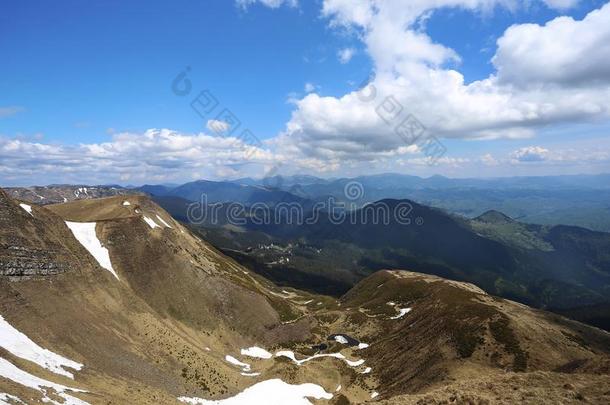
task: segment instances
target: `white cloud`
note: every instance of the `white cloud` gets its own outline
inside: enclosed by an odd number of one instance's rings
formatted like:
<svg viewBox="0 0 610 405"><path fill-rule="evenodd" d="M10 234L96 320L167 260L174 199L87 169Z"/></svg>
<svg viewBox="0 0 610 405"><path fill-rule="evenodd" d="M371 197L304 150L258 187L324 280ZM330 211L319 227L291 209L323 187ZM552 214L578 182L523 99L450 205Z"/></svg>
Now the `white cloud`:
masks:
<svg viewBox="0 0 610 405"><path fill-rule="evenodd" d="M554 84L564 87L601 84L607 86L610 81L610 4L590 13L581 22L568 17L560 17L550 21L546 25L528 24L517 25L510 27L498 41L498 49L492 61L498 71L497 76L501 83L513 84L524 87L533 84Z"/></svg>
<svg viewBox="0 0 610 405"><path fill-rule="evenodd" d="M426 133L441 138L476 139L486 140L502 138L515 139L532 138L540 128L555 124L593 121L610 117L610 23L610 4L593 12L581 21L560 17L542 26L526 24L511 27L498 42L498 49L493 59L498 72L478 81L466 83L462 74L446 65L461 59L452 49L434 42L420 27L419 21L435 9L443 7L458 7L476 12L488 10L497 5L513 8L516 3L509 0L415 0L407 3L396 0L324 0L322 13L333 26L347 27L357 32L374 64L374 76L366 90L352 92L339 97L323 97L317 94L309 94L294 103L296 107L284 131L275 141L281 148L329 163L348 164L352 161L372 161L407 144L397 133L397 127L410 113L427 127ZM388 100L398 114L385 119L378 112L387 112L381 104L388 105ZM375 97L369 97L371 87L375 89Z"/></svg>
<svg viewBox="0 0 610 405"><path fill-rule="evenodd" d="M486 166L496 166L499 164L498 160L491 155L492 154L487 153L479 158L480 161Z"/></svg>
<svg viewBox="0 0 610 405"><path fill-rule="evenodd" d="M550 165L583 165L599 163L610 163L610 151L597 149L583 148L565 148L552 150L539 146L529 146L517 149L510 154L510 159L509 163L515 164L524 163L544 163ZM606 168L610 167L606 165Z"/></svg>
<svg viewBox="0 0 610 405"><path fill-rule="evenodd" d="M340 63L345 64L349 63L357 51L353 48L345 48L340 50L339 50L337 55L340 62Z"/></svg>
<svg viewBox="0 0 610 405"><path fill-rule="evenodd" d="M515 151L511 154L511 158L519 162L538 162L546 160L549 153L549 150L539 146L530 146L521 148Z"/></svg>
<svg viewBox="0 0 610 405"><path fill-rule="evenodd" d="M282 159L282 155L275 155L260 146L248 145L245 140L232 137L213 136L204 134L186 134L166 129L151 129L141 133L124 132L115 134L110 142L74 145L53 145L12 139L0 138L0 176L5 182L23 179L45 179L49 182L88 182L97 184L125 179L135 182L150 181L164 181L174 179L183 179L186 173L197 173L198 177L215 177L216 172L229 172L230 167L236 168L249 165L272 165L278 159Z"/></svg>
<svg viewBox="0 0 610 405"><path fill-rule="evenodd" d="M309 82L306 82L304 86L304 90L306 93L310 93L315 91L317 87L317 86Z"/></svg>
<svg viewBox="0 0 610 405"><path fill-rule="evenodd" d="M24 108L20 106L7 106L5 107L0 107L0 119L10 117L15 115L26 110Z"/></svg>
<svg viewBox="0 0 610 405"><path fill-rule="evenodd" d="M210 131L216 134L222 134L229 130L230 126L227 122L218 120L213 120L213 119L207 121L206 128Z"/></svg>

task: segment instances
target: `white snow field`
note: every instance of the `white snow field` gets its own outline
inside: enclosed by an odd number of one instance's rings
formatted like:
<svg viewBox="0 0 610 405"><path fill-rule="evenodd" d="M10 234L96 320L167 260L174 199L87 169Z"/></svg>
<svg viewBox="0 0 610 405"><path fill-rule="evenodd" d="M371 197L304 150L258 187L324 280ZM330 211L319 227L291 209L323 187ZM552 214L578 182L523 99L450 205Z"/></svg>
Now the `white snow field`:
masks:
<svg viewBox="0 0 610 405"><path fill-rule="evenodd" d="M0 315L0 346L15 356L35 363L40 366L54 373L74 379L73 374L65 369L66 367L76 370L81 370L83 365L41 347L11 325Z"/></svg>
<svg viewBox="0 0 610 405"><path fill-rule="evenodd" d="M172 229L172 227L162 218L158 215L156 215L157 219L166 227Z"/></svg>
<svg viewBox="0 0 610 405"><path fill-rule="evenodd" d="M6 393L0 393L0 405L10 405L9 400L14 401L11 403L26 404L17 397Z"/></svg>
<svg viewBox="0 0 610 405"><path fill-rule="evenodd" d="M146 216L143 216L144 221L153 229L157 228L155 227L160 227L155 221L150 218Z"/></svg>
<svg viewBox="0 0 610 405"><path fill-rule="evenodd" d="M32 216L33 216L32 212L32 208L31 206L27 204L22 203L18 205L20 206L20 207Z"/></svg>
<svg viewBox="0 0 610 405"><path fill-rule="evenodd" d="M318 354L301 360L297 360L294 353L291 351L279 351L274 355L277 357L286 357L292 360L295 364L300 365L309 361L317 358L330 357L339 359L345 361L349 366L353 367L357 367L363 364L366 360L362 359L355 361L348 360L345 356L340 353Z"/></svg>
<svg viewBox="0 0 610 405"><path fill-rule="evenodd" d="M39 391L44 395L43 402L59 405L61 403L54 401L50 396L49 398L48 388L52 388L59 397L63 398L63 405L89 405L88 403L66 393L66 391L79 392L87 392L85 391L68 387L39 378L20 369L11 363L0 357L0 376L16 383Z"/></svg>
<svg viewBox="0 0 610 405"><path fill-rule="evenodd" d="M66 221L66 223L76 238L89 252L97 261L101 267L112 273L118 280L119 278L112 266L108 250L104 247L102 245L96 234L96 222L86 223L70 222Z"/></svg>
<svg viewBox="0 0 610 405"><path fill-rule="evenodd" d="M306 398L323 399L332 399L333 395L325 391L323 387L310 383L297 385L293 385L286 383L279 379L271 379L256 384L246 389L242 392L233 397L220 400L208 400L197 398L180 397L178 401L194 405L300 405L309 405L313 404Z"/></svg>
<svg viewBox="0 0 610 405"><path fill-rule="evenodd" d="M230 363L239 367L241 367L244 372L248 372L251 370L251 366L248 364L240 361L234 357L229 355L225 355L225 360Z"/></svg>
<svg viewBox="0 0 610 405"><path fill-rule="evenodd" d="M259 347L254 346L246 349L241 349L241 354L245 356L256 358L265 359L269 359L273 357L272 353L269 352Z"/></svg>
<svg viewBox="0 0 610 405"><path fill-rule="evenodd" d="M334 340L339 343L344 344L348 344L348 341L344 336L338 335L334 337Z"/></svg>
<svg viewBox="0 0 610 405"><path fill-rule="evenodd" d="M400 310L399 308L399 313L395 316L389 318L392 319L394 319L393 320L402 318L405 315L410 312L411 312L412 308L401 308Z"/></svg>

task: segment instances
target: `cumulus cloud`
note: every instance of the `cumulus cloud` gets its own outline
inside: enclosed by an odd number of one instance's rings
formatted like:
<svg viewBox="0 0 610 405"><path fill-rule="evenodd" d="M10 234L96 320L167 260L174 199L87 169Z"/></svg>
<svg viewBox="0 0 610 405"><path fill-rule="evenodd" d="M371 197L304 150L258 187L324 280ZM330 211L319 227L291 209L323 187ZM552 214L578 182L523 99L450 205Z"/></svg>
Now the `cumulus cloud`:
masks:
<svg viewBox="0 0 610 405"><path fill-rule="evenodd" d="M317 86L312 83L308 82L304 84L304 90L306 93L310 93L315 91L317 87Z"/></svg>
<svg viewBox="0 0 610 405"><path fill-rule="evenodd" d="M550 150L537 146L530 146L521 148L515 151L511 155L512 159L521 162L538 162L546 160Z"/></svg>
<svg viewBox="0 0 610 405"><path fill-rule="evenodd" d="M497 71L488 77L469 83L459 71L447 66L461 60L455 51L434 41L420 27L419 21L437 8L456 7L476 12L488 10L496 6L514 7L516 3L509 0L418 0L407 2L392 0L324 0L322 13L333 27L346 27L357 32L374 64L373 78L362 89L337 97L323 97L317 94L309 94L294 103L296 107L284 131L275 141L283 147L301 151L302 155L330 162L369 161L408 145L399 134L403 122L410 116L416 117L426 128L426 134L441 139L520 139L534 137L540 127L567 122L582 122L610 118L610 37L610 4L592 12L582 20L559 17L542 26L529 24L512 26L498 41L498 49L492 60Z"/></svg>
<svg viewBox="0 0 610 405"><path fill-rule="evenodd" d="M565 148L553 150L539 146L528 146L517 149L511 153L509 163L516 164L523 163L527 164L532 163L543 163L551 165L581 165L610 162L610 152L605 150L586 148Z"/></svg>
<svg viewBox="0 0 610 405"><path fill-rule="evenodd" d="M7 106L5 107L0 107L0 119L10 117L26 110L23 107L19 106Z"/></svg>
<svg viewBox="0 0 610 405"><path fill-rule="evenodd" d="M510 27L498 41L498 49L492 60L497 70L500 83L515 84L523 87L533 84L553 84L564 87L601 84L607 86L610 81L610 3L598 10L593 11L579 22L570 17L559 17L542 26L535 24L523 24Z"/></svg>
<svg viewBox="0 0 610 405"><path fill-rule="evenodd" d="M495 166L499 165L499 163L497 159L493 156L491 154L487 153L488 154L485 154L479 158L480 162L484 164L486 166Z"/></svg>
<svg viewBox="0 0 610 405"><path fill-rule="evenodd" d="M353 48L345 48L340 50L339 50L337 54L340 63L345 64L349 63L357 51Z"/></svg>
<svg viewBox="0 0 610 405"><path fill-rule="evenodd" d="M14 139L0 138L0 176L6 181L28 178L46 178L50 181L61 182L73 181L98 183L129 179L133 181L165 181L175 179L183 179L190 174L194 178L213 177L217 172L250 164L261 165L269 165L282 158L261 147L248 144L246 140L230 137L213 136L204 134L186 134L166 129L151 129L141 133L124 132L115 134L110 142L74 145L53 145Z"/></svg>
<svg viewBox="0 0 610 405"><path fill-rule="evenodd" d="M218 120L211 119L213 120L208 120L206 124L206 128L210 131L216 134L222 134L227 132L230 128L230 124L224 121Z"/></svg>

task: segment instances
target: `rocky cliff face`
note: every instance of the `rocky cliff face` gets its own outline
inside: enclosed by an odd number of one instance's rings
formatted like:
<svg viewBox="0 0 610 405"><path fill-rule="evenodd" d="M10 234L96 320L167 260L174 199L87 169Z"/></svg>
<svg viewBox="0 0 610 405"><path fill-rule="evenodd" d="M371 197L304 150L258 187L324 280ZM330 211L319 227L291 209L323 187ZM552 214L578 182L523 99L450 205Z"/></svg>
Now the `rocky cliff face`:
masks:
<svg viewBox="0 0 610 405"><path fill-rule="evenodd" d="M0 277L9 277L15 279L23 277L44 276L55 275L67 271L71 268L60 251L61 243L41 221L35 219L33 213L28 213L27 209L38 210L27 204L21 206L15 201L11 200L4 191L0 190ZM63 225L55 221L55 225Z"/></svg>

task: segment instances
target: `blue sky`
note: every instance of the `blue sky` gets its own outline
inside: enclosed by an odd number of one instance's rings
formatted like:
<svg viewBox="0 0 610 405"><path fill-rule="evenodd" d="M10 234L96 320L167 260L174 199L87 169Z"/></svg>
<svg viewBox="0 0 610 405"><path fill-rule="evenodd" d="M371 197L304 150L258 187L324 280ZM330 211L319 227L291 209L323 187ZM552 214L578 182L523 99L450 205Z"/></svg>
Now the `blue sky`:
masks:
<svg viewBox="0 0 610 405"><path fill-rule="evenodd" d="M200 89L208 88L262 138L276 135L289 119L291 108L287 101L291 92L302 92L306 82L319 83L326 94L340 94L349 90L348 79L360 81L369 74L370 64L364 57L356 57L350 66L341 65L336 57L337 49L355 42L326 28L326 24L319 16L319 7L306 3L297 9L285 8L274 10L264 7L252 7L246 12L229 1L187 1L178 6L162 1L114 1L97 3L37 1L3 3L0 53L9 57L3 62L1 87L2 103L24 106L28 111L2 123L2 132L7 135L44 133L47 140L73 142L107 140L106 129L142 131L151 128L170 128L182 131L203 131L204 125L192 113L187 103L170 92L171 81L185 66L191 66L193 84Z"/></svg>
<svg viewBox="0 0 610 405"><path fill-rule="evenodd" d="M421 111L417 116L447 148L446 156L434 165L422 165L421 150L400 148L383 133L390 131L344 100L372 73L376 87L390 90L408 111L419 111L414 92L433 85L426 82L430 72L458 71L467 86L498 74L499 66L506 71L515 65L513 41L504 47L505 62L491 63L499 48L496 42L511 25L544 24L560 16L572 16L577 23L606 2L587 0L530 1L527 5L506 0L493 7L427 7L415 8L394 21L391 9L401 2L387 0L365 23L351 13L362 0L342 10L342 2L330 0L306 2L272 0L239 2L212 0L174 3L161 1L99 2L63 1L4 1L0 7L0 148L0 174L5 184L29 184L83 179L89 182L130 182L181 181L199 177L216 178L263 174L272 166L281 166L285 171L330 176L381 171L399 171L424 175L481 176L481 159L487 162L485 175L550 174L610 171L603 154L592 163L575 157L609 151L607 106L601 101L570 119L541 116L529 122L522 115L517 123L491 117L483 123L450 122L455 106L448 106L446 123L436 125L438 117ZM209 122L219 110L202 120L189 105L195 95L206 88L219 100L219 109L229 108L242 123L238 132L247 128L266 143L254 154L219 148L220 142L210 144L196 134L210 135ZM567 100L575 89L567 85L569 79L541 79L536 67L521 62L513 68L533 75L531 80L561 89L559 97ZM188 66L193 93L181 98L170 91L173 79ZM530 102L545 106L539 95L517 89L509 96L520 100L517 109ZM396 25L418 38L386 36L379 42L374 32L392 32ZM556 69L549 60L549 72L579 62L560 60ZM156 148L168 138L183 148ZM532 41L530 59L540 45L520 34L515 40ZM354 56L342 62L337 53L348 48ZM511 83L502 83L501 91L523 85L513 78ZM153 145L137 149L138 135ZM438 93L421 95L433 106ZM527 161L534 164L521 165L520 156L539 156ZM423 49L422 56L409 54L409 49ZM155 128L168 130L165 135L149 131ZM186 151L191 149L203 150L199 156ZM129 162L132 156L140 156L140 162ZM121 140L128 139L135 145L125 146ZM602 88L609 76L602 72ZM88 154L86 160L78 161L78 155ZM413 74L416 67L427 71ZM168 173L167 161L175 170ZM124 170L107 170L122 165ZM584 69L583 76L595 74ZM465 117L481 114L476 110ZM405 87L405 81L418 84ZM580 30L592 29L582 24Z"/></svg>

